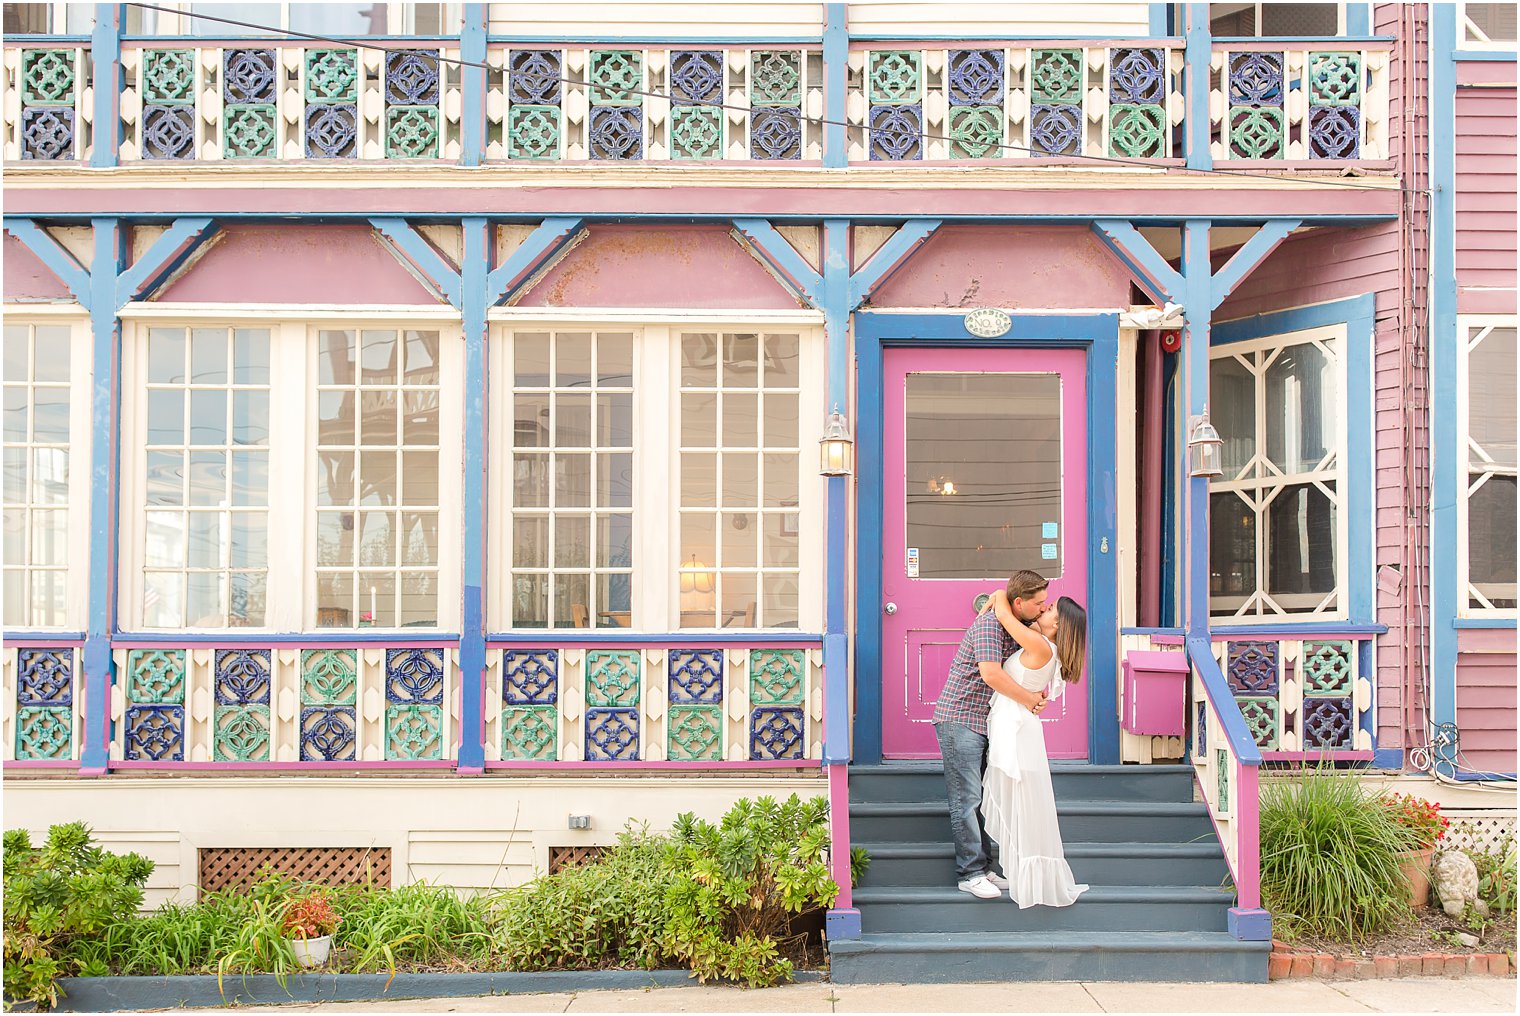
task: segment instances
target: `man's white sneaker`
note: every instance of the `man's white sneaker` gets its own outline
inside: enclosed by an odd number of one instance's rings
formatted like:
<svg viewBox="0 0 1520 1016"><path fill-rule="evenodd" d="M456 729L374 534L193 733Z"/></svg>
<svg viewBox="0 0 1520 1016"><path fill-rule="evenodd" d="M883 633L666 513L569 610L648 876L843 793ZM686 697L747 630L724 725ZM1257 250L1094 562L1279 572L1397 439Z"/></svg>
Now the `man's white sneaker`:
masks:
<svg viewBox="0 0 1520 1016"><path fill-rule="evenodd" d="M1007 891L1009 887L1009 883L1007 879L1000 875L989 871L983 876L997 888L1002 891Z"/></svg>
<svg viewBox="0 0 1520 1016"><path fill-rule="evenodd" d="M984 874L959 881L957 887L959 891L968 893L980 899L998 899L1002 894L1002 890L992 882L988 876Z"/></svg>

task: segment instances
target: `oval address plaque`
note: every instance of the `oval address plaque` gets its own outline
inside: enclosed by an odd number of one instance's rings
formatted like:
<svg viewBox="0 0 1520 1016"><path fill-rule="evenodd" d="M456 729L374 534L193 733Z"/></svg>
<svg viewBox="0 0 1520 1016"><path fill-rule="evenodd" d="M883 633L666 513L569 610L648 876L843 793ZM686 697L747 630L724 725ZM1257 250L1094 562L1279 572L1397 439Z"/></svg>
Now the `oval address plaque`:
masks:
<svg viewBox="0 0 1520 1016"><path fill-rule="evenodd" d="M964 326L969 333L975 336L985 338L995 338L1005 334L1011 329L1011 317L1007 312L996 308L980 308L971 311L965 315Z"/></svg>

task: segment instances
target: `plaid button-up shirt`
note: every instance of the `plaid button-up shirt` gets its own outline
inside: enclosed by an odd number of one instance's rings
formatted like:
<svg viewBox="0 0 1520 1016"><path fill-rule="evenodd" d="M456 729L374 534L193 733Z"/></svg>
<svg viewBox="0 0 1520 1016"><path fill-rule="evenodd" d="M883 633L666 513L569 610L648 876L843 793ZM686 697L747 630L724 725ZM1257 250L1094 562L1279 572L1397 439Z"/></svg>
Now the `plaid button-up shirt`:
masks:
<svg viewBox="0 0 1520 1016"><path fill-rule="evenodd" d="M987 723L993 689L981 678L979 667L980 662L993 662L1000 666L1017 648L1017 643L1004 629L992 610L978 616L967 631L950 665L949 676L936 704L933 716L933 723L951 722L961 724L985 735L988 729Z"/></svg>

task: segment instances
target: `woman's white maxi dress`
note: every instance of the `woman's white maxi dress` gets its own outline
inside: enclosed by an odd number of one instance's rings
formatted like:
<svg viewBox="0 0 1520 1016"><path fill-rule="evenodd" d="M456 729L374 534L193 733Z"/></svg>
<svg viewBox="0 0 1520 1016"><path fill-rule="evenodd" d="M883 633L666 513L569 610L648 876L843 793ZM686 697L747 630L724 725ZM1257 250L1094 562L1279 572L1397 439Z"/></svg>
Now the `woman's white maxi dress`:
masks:
<svg viewBox="0 0 1520 1016"><path fill-rule="evenodd" d="M1070 905L1090 886L1076 883L1064 856L1042 723L1028 708L1001 694L993 694L988 723L989 750L982 805L987 834L999 845L1001 869L1009 882L1010 898L1021 907ZM1034 671L1023 666L1019 650L1004 663L1005 673L1033 693L1047 690L1050 701L1059 698L1065 686L1054 652L1046 665Z"/></svg>

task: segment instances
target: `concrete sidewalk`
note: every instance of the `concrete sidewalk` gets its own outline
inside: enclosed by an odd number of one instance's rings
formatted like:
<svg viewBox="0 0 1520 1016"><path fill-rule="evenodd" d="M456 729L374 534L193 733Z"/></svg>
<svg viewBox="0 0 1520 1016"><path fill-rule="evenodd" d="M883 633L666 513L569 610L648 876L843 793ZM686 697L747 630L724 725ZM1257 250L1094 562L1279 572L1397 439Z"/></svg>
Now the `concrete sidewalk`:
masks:
<svg viewBox="0 0 1520 1016"><path fill-rule="evenodd" d="M648 1012L697 1013L761 1012L766 1013L961 1012L1058 1013L1365 1013L1499 1013L1516 1011L1516 980L1504 977L1470 977L1459 979L1425 978L1347 981L1287 980L1261 984L1167 984L1096 982L918 985L835 985L825 982L752 990L713 986L460 998L332 1003L303 1006L254 1007L219 1010L243 1013L341 1012L492 1013L625 1013Z"/></svg>

